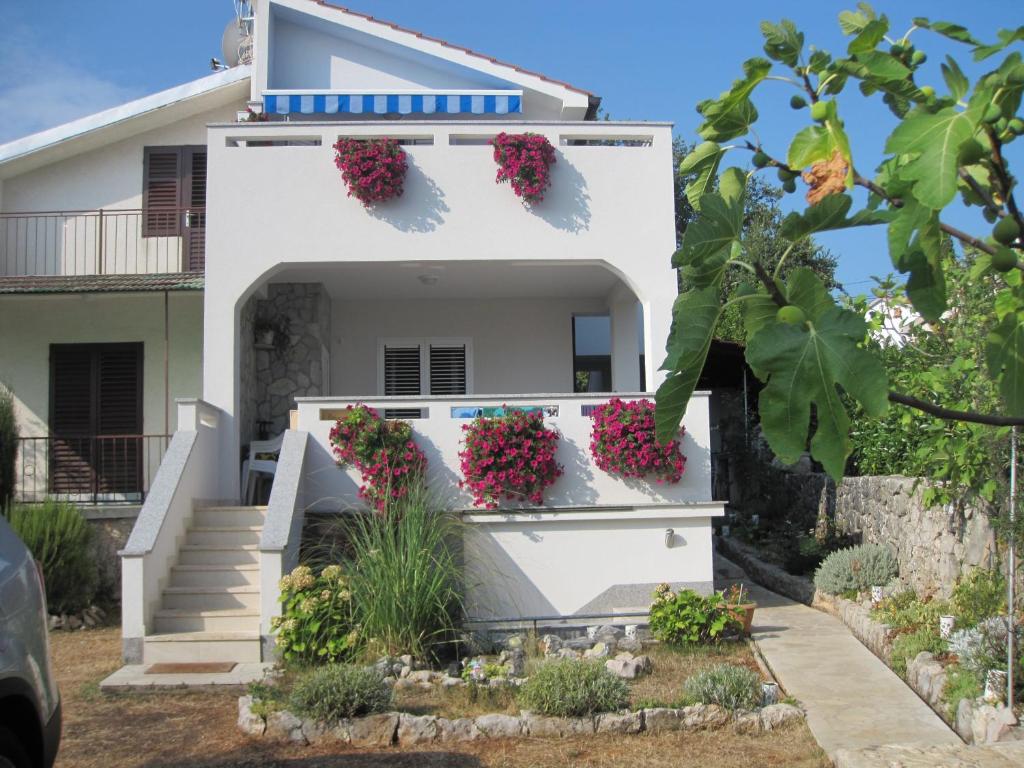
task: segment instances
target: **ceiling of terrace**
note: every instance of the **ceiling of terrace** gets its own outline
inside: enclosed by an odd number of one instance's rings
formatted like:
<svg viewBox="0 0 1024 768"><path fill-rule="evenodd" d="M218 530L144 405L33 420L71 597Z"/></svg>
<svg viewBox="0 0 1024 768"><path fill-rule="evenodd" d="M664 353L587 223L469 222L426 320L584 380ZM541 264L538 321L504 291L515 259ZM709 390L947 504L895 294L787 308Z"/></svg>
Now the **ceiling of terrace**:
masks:
<svg viewBox="0 0 1024 768"><path fill-rule="evenodd" d="M273 275L268 282L319 282L324 284L333 299L405 298L410 299L499 298L605 298L620 282L619 278L602 266L573 263L545 262L491 262L477 261L411 262L339 263L291 266Z"/></svg>

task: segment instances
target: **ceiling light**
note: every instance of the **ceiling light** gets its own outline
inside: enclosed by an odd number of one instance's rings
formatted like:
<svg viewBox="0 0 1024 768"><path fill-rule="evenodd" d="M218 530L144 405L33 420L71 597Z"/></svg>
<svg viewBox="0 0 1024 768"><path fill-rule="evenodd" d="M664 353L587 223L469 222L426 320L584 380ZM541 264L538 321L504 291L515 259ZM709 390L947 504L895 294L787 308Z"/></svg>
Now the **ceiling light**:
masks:
<svg viewBox="0 0 1024 768"><path fill-rule="evenodd" d="M439 278L437 275L429 274L422 274L417 277L421 283L425 285L434 285L438 282Z"/></svg>

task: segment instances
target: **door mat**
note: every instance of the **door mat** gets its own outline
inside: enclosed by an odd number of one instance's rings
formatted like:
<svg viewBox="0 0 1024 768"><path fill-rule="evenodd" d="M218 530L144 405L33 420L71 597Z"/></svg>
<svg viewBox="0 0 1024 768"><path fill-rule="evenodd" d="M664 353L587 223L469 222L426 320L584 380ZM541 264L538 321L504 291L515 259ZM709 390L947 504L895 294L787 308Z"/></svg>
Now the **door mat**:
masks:
<svg viewBox="0 0 1024 768"><path fill-rule="evenodd" d="M227 673L232 671L237 664L233 662L206 662L204 663L158 663L150 665L145 671L146 675L163 674L204 674Z"/></svg>

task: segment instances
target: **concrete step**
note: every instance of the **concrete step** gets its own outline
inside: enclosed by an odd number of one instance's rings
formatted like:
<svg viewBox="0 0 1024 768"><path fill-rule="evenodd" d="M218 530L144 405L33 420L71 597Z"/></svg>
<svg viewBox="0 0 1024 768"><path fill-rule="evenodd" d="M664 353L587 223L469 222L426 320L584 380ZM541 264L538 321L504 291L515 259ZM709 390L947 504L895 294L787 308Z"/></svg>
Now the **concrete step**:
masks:
<svg viewBox="0 0 1024 768"><path fill-rule="evenodd" d="M241 663L260 662L261 658L260 640L258 632L205 632L199 631L148 635L144 639L144 663L179 663L222 662L231 661Z"/></svg>
<svg viewBox="0 0 1024 768"><path fill-rule="evenodd" d="M164 608L154 612L154 634L197 632L259 632L259 611L251 609L203 610L187 609L170 609Z"/></svg>
<svg viewBox="0 0 1024 768"><path fill-rule="evenodd" d="M193 524L198 527L239 526L261 526L265 523L266 507L224 506L218 507L198 507L194 509Z"/></svg>
<svg viewBox="0 0 1024 768"><path fill-rule="evenodd" d="M199 545L207 544L216 545L238 545L259 544L261 531L261 526L252 526L244 527L239 526L235 527L192 527L187 531L186 544Z"/></svg>
<svg viewBox="0 0 1024 768"><path fill-rule="evenodd" d="M227 565L258 564L259 554L257 544L239 545L217 545L205 544L199 545L185 544L179 548L178 565Z"/></svg>
<svg viewBox="0 0 1024 768"><path fill-rule="evenodd" d="M258 564L244 564L242 565L180 565L172 567L169 587L234 587L258 584L260 573Z"/></svg>
<svg viewBox="0 0 1024 768"><path fill-rule="evenodd" d="M259 587L250 585L235 587L168 587L163 592L162 607L169 609L193 609L198 610L259 609Z"/></svg>

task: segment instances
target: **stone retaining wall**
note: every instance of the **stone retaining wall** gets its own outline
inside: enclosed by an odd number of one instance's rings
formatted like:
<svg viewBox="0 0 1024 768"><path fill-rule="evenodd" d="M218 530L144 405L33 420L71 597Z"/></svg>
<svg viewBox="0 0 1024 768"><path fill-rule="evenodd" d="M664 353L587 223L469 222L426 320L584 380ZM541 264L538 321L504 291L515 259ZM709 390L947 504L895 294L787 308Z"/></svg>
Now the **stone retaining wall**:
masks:
<svg viewBox="0 0 1024 768"><path fill-rule="evenodd" d="M139 506L128 506L121 508L112 505L111 507L80 507L82 514L88 522L94 533L92 547L94 560L99 575L98 598L111 600L119 604L121 597L121 570L120 559L117 553L125 546L139 512Z"/></svg>
<svg viewBox="0 0 1024 768"><path fill-rule="evenodd" d="M757 550L733 538L719 537L716 541L717 549L730 560L742 568L753 580L771 590L803 604L811 605L815 595L815 588L808 580L791 574L778 566L761 560L758 556Z"/></svg>
<svg viewBox="0 0 1024 768"><path fill-rule="evenodd" d="M731 725L740 733L757 733L771 731L804 717L800 708L786 704L775 704L753 711L730 712L715 705L700 704L679 709L655 708L633 712L605 713L588 717L568 718L549 717L523 712L519 715L489 714L471 718L452 719L393 712L327 723L309 719L304 720L287 711L270 713L266 718L252 712L252 696L241 696L239 700L238 727L247 734L302 744L312 744L334 741L360 747L406 746L496 738L539 737L562 737L593 734L629 734L720 729Z"/></svg>

